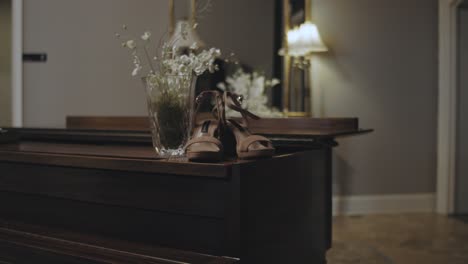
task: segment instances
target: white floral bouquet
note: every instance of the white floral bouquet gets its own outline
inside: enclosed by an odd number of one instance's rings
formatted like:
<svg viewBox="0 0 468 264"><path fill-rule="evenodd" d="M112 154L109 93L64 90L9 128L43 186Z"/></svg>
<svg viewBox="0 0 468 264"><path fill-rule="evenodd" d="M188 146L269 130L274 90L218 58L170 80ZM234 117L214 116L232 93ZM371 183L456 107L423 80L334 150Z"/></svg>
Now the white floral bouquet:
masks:
<svg viewBox="0 0 468 264"><path fill-rule="evenodd" d="M188 50L188 54L183 54L175 44L170 42L165 42L159 47L158 45L156 53L160 53L160 56L150 56L152 45L151 37L152 35L150 31L147 31L140 37L141 41L121 34L116 34L116 38L123 39L122 46L129 49L133 58L134 69L132 71L132 76L138 76L148 65L148 71L142 76L149 77L168 75L183 75L195 73L196 75L200 75L207 71L212 73L218 70L218 66L214 63L216 59L221 56L220 50L215 48L200 51L197 43L193 43ZM186 37L183 31L180 38ZM122 29L127 30L127 26L124 25ZM143 63L142 57L147 61Z"/></svg>
<svg viewBox="0 0 468 264"><path fill-rule="evenodd" d="M230 91L243 96L243 100L242 103L244 108L261 117L281 117L285 116L278 109L268 106L268 100L267 91L280 83L279 79L267 79L265 75L258 72L248 73L239 68L234 74L226 79L225 83L220 83L216 86L225 91ZM227 114L230 116L236 117L240 114L235 111L229 111L228 109Z"/></svg>
<svg viewBox="0 0 468 264"><path fill-rule="evenodd" d="M132 76L141 76L145 84L147 95L148 107L153 134L153 143L159 155L166 155L162 152L177 151L168 155L180 155L184 144L189 136L191 123L190 117L192 108L196 77L208 71L212 73L219 69L214 60L221 56L220 50L215 48L200 50L196 42L187 47L181 48L176 45L178 38L182 38L186 42L184 31L177 38L167 41L160 40L161 45L155 47L152 43L151 32L147 31L142 34L140 38L125 37L124 34L116 34L117 38L122 39L122 46L130 51L133 61ZM184 30L190 30L189 22L185 22ZM154 55L150 54L152 49L156 50ZM128 31L125 25L122 30Z"/></svg>

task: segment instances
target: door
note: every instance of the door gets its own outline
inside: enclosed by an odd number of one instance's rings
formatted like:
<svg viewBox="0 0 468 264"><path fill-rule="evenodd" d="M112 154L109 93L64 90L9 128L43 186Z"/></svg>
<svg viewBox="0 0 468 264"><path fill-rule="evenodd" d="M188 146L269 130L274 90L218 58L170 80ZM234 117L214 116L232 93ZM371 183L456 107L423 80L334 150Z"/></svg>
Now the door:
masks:
<svg viewBox="0 0 468 264"><path fill-rule="evenodd" d="M468 215L468 1L464 1L466 2L460 6L459 13L459 66L458 73L459 79L458 104L458 135L456 177L456 197L455 212L459 215Z"/></svg>
<svg viewBox="0 0 468 264"><path fill-rule="evenodd" d="M11 28L11 0L0 0L0 127L4 126L11 126L12 117L11 108Z"/></svg>

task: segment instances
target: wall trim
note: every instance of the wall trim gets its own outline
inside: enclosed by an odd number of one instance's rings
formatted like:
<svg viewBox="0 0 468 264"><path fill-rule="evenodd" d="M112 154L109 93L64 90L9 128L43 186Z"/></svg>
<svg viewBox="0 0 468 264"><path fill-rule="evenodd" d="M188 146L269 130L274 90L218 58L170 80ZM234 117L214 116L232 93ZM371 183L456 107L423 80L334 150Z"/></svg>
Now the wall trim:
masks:
<svg viewBox="0 0 468 264"><path fill-rule="evenodd" d="M430 213L434 212L434 208L436 196L435 193L422 193L420 194L402 194L380 195L346 196L338 196L333 198L333 215L355 215L378 214L418 213Z"/></svg>
<svg viewBox="0 0 468 264"><path fill-rule="evenodd" d="M23 127L23 62L22 58L23 52L23 0L12 0L12 69L12 127Z"/></svg>
<svg viewBox="0 0 468 264"><path fill-rule="evenodd" d="M443 214L449 214L454 213L455 207L456 146L457 108L457 50L457 8L464 0L439 0L439 73L438 100L437 157L437 187L436 212Z"/></svg>

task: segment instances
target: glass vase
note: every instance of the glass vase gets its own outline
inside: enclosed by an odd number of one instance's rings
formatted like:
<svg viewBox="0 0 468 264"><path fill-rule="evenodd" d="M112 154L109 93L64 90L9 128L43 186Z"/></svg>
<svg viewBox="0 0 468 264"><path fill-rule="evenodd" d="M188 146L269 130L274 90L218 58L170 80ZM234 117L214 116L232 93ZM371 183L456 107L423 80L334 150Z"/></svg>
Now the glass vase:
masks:
<svg viewBox="0 0 468 264"><path fill-rule="evenodd" d="M145 85L147 98L147 104L153 145L157 155L162 158L177 158L185 156L185 146L190 136L192 125L192 119L196 76L191 73L186 75L151 75L142 79Z"/></svg>

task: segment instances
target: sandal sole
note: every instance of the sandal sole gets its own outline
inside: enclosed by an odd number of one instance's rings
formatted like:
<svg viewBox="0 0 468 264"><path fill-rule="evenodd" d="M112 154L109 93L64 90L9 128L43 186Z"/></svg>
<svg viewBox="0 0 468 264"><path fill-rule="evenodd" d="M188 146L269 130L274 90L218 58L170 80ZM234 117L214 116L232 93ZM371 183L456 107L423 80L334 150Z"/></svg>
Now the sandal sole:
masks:
<svg viewBox="0 0 468 264"><path fill-rule="evenodd" d="M204 162L218 162L222 160L223 156L221 153L217 152L188 152L187 155L189 161Z"/></svg>

